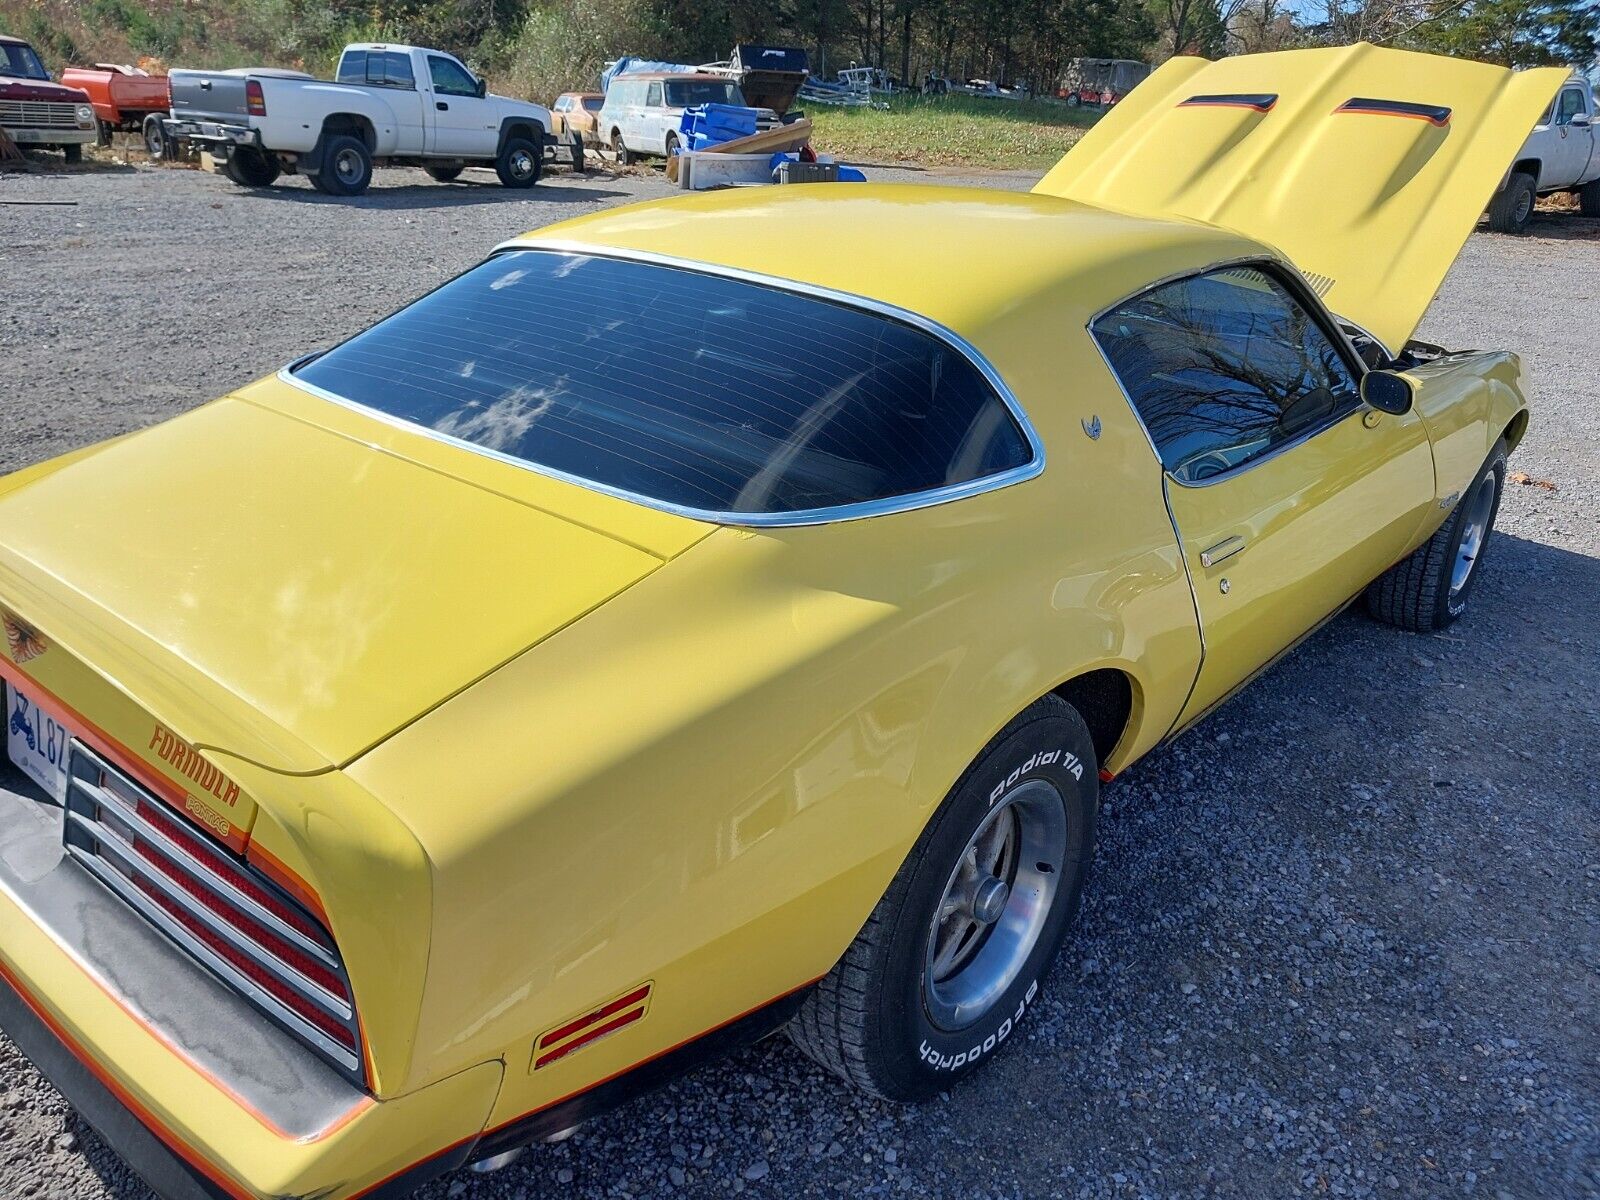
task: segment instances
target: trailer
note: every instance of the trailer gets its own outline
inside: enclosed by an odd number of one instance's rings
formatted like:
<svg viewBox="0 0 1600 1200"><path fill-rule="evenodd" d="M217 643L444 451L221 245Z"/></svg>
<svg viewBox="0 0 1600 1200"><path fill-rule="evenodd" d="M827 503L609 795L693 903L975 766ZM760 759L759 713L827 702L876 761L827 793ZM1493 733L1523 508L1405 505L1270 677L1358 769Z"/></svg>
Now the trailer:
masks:
<svg viewBox="0 0 1600 1200"><path fill-rule="evenodd" d="M168 77L125 64L98 63L91 67L67 67L62 74L62 83L87 93L97 118L100 144L108 144L116 131L140 132L152 157L164 157L168 149L160 120L169 114L171 103Z"/></svg>

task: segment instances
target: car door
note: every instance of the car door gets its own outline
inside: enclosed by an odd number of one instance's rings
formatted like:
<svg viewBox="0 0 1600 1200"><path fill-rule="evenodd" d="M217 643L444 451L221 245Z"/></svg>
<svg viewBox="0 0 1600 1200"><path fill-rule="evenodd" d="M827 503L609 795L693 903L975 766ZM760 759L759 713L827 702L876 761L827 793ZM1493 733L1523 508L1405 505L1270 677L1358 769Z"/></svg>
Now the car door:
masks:
<svg viewBox="0 0 1600 1200"><path fill-rule="evenodd" d="M478 82L464 66L446 55L431 53L426 56L432 95L432 137L430 153L441 157L492 158L497 154L499 135L496 105L478 96Z"/></svg>
<svg viewBox="0 0 1600 1200"><path fill-rule="evenodd" d="M662 153L665 135L664 120L664 85L659 79L649 83L644 100L638 131L639 143L636 149L653 153Z"/></svg>
<svg viewBox="0 0 1600 1200"><path fill-rule="evenodd" d="M1368 408L1359 399L1360 362L1314 300L1292 276L1271 264L1239 264L1157 285L1095 319L1090 330L1146 430L1165 480L1167 502L1193 588L1203 641L1203 662L1179 724L1196 719L1347 602L1409 549L1435 497L1432 455L1423 421L1415 412L1393 417Z"/></svg>
<svg viewBox="0 0 1600 1200"><path fill-rule="evenodd" d="M1592 120L1583 89L1577 86L1566 86L1560 93L1554 106L1552 136L1548 137L1549 157L1541 174L1541 185L1563 186L1578 182L1588 167L1593 146ZM1577 125L1572 124L1575 117L1583 118Z"/></svg>

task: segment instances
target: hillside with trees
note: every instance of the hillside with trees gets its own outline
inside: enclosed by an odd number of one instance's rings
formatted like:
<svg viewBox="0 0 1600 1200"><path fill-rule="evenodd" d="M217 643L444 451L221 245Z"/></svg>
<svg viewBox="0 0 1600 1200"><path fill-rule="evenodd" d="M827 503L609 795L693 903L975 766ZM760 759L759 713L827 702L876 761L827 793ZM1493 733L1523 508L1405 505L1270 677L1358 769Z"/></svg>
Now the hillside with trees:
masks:
<svg viewBox="0 0 1600 1200"><path fill-rule="evenodd" d="M978 77L1051 91L1068 61L1078 57L1163 59L1174 53L1221 54L1366 40L1523 66L1554 62L1586 67L1595 60L1600 0L1295 0L1046 0L324 0L0 0L0 31L28 37L56 68L67 62L159 60L164 63L215 67L271 63L325 73L347 40L396 40L440 45L461 54L505 91L543 99L570 88L594 87L603 62L625 53L693 62L723 58L737 41L804 45L820 75L854 64L881 66L903 79L920 80L928 72L957 79Z"/></svg>

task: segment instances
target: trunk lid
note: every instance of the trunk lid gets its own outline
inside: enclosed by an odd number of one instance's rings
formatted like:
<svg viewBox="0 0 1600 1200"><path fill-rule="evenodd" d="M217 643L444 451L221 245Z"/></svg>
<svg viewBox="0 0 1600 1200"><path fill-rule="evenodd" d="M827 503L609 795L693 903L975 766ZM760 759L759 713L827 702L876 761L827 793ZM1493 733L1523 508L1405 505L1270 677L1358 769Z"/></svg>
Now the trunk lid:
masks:
<svg viewBox="0 0 1600 1200"><path fill-rule="evenodd" d="M1569 72L1555 67L1516 72L1482 63L1360 45L1241 56L1213 62L1195 58L1172 58L1097 123L1033 189L1039 192L1144 215L1188 218L1233 229L1276 246L1305 274L1333 311L1362 325L1395 351L1408 340L1520 146Z"/></svg>
<svg viewBox="0 0 1600 1200"><path fill-rule="evenodd" d="M408 434L339 408L327 428L307 418L333 406L296 395L272 405L284 385L266 383L96 451L0 496L0 604L57 649L23 668L52 695L142 754L155 722L201 752L216 750L283 772L310 773L346 763L432 707L644 577L711 527L653 512L637 531L629 527L629 505L560 496L583 490L522 471L503 478L506 467L416 436L426 453L409 456Z"/></svg>

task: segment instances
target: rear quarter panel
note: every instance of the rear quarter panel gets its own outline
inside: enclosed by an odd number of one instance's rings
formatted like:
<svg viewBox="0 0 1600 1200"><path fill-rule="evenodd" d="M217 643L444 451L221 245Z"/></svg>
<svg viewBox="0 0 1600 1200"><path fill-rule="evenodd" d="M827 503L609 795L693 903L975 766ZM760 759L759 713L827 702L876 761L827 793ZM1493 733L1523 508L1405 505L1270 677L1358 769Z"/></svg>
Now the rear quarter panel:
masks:
<svg viewBox="0 0 1600 1200"><path fill-rule="evenodd" d="M422 144L406 145L401 133L402 125L396 108L380 89L316 81L258 76L262 86L267 116L250 118L268 149L281 152L308 153L316 146L328 116L347 114L367 119L374 133L373 157L420 152ZM396 91L396 97L408 97L420 108L418 93Z"/></svg>
<svg viewBox="0 0 1600 1200"><path fill-rule="evenodd" d="M493 1056L509 1063L497 1124L637 1063L827 973L860 928L934 810L986 741L1014 714L1073 674L1113 666L1133 678L1133 726L1108 765L1128 763L1169 729L1191 685L1200 652L1193 608L1149 447L1083 331L1054 328L1043 309L996 325L984 345L1039 428L1050 463L1038 479L941 507L827 526L763 530L724 528L608 604L436 710L347 768L354 781L404 814L435 870L433 944L411 1086ZM534 1036L648 979L655 984L647 1019L537 1072L529 1069ZM1103 435L1091 441L1081 422L1101 416Z"/></svg>

